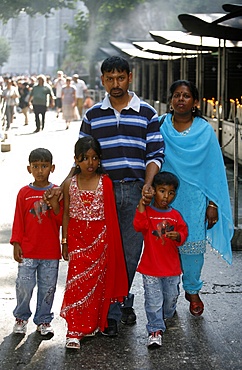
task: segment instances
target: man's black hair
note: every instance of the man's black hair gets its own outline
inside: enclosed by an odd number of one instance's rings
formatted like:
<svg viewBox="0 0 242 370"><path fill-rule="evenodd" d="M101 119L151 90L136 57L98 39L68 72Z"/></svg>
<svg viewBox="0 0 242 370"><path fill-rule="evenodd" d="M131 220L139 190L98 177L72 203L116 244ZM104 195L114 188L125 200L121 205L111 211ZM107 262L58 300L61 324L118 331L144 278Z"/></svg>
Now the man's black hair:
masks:
<svg viewBox="0 0 242 370"><path fill-rule="evenodd" d="M101 66L101 71L103 75L105 71L106 72L114 72L116 69L119 73L120 72L126 71L129 76L130 71L129 62L128 64L127 60L121 57L117 56L111 56L113 57L109 57L104 60Z"/></svg>

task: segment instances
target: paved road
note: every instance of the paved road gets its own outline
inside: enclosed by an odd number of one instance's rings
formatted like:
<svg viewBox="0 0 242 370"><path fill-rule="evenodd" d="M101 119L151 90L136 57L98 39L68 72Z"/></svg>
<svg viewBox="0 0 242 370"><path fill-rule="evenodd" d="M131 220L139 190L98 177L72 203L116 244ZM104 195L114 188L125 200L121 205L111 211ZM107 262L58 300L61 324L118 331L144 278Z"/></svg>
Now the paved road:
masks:
<svg viewBox="0 0 242 370"><path fill-rule="evenodd" d="M189 314L187 303L182 290L178 302L177 317L167 322L167 330L164 335L164 344L159 350L149 351L146 347L147 334L145 328L146 321L143 305L143 292L141 276L136 274L133 290L136 295L135 308L138 317L137 324L131 327L120 326L119 337L111 339L100 335L84 340L79 351L66 350L64 346L66 329L64 320L59 315L64 287L67 265L63 260L60 264L59 280L53 309L55 316L53 323L56 335L49 340L44 340L35 330L35 326L30 320L26 336L11 334L14 321L12 314L15 304L15 281L17 266L12 257L12 248L8 243L10 235L16 195L20 187L30 182L31 178L26 169L29 152L36 147L46 147L52 151L56 168L50 179L56 183L60 183L68 172L73 160L73 147L77 138L80 122L72 122L69 130L65 131L65 124L60 118L56 120L54 112L47 112L45 131L33 135L34 127L33 115L29 126L23 126L23 117L19 114L8 136L11 143L11 151L0 155L0 171L1 175L0 192L0 303L1 310L0 321L0 370L49 370L110 369L131 370L211 370L242 370L241 344L242 338L241 308L242 296L242 276L241 272L242 252L233 252L233 265L229 266L209 249L206 258L203 273L204 284L201 295L205 305L205 311L203 317L195 318ZM228 178L232 181L232 171L228 169ZM34 310L36 292L34 292L32 306Z"/></svg>

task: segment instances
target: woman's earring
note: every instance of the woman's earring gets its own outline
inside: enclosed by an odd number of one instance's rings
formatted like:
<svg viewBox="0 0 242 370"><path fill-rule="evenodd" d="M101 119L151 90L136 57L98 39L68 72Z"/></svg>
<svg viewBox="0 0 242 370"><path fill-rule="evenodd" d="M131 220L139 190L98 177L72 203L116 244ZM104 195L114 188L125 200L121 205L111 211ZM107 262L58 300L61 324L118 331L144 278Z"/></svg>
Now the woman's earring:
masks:
<svg viewBox="0 0 242 370"><path fill-rule="evenodd" d="M98 166L100 169L101 165L100 162L99 162Z"/></svg>
<svg viewBox="0 0 242 370"><path fill-rule="evenodd" d="M191 109L192 113L195 113L196 109L196 107L192 107L192 111Z"/></svg>
<svg viewBox="0 0 242 370"><path fill-rule="evenodd" d="M172 111L174 110L171 104L170 106L170 112L174 112Z"/></svg>
<svg viewBox="0 0 242 370"><path fill-rule="evenodd" d="M80 168L78 164L76 166L77 169Z"/></svg>

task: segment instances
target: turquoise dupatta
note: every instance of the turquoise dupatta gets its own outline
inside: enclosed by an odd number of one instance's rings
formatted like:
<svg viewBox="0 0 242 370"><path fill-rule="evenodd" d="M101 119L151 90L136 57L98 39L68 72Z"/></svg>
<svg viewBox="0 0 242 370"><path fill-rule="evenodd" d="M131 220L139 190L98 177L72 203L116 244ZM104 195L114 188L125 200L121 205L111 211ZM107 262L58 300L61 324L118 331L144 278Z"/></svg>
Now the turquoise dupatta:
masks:
<svg viewBox="0 0 242 370"><path fill-rule="evenodd" d="M173 115L167 114L161 127L161 132L163 136L165 144L165 161L161 170L167 170L172 172L184 181L198 188L206 196L207 200L213 201L218 207L218 221L213 228L206 231L207 240L212 247L230 264L232 263L231 241L234 230L231 207L225 168L221 150L216 136L211 125L206 121L199 117L195 117L188 134L184 135L174 129L171 119ZM187 204L188 207L196 207L196 205Z"/></svg>

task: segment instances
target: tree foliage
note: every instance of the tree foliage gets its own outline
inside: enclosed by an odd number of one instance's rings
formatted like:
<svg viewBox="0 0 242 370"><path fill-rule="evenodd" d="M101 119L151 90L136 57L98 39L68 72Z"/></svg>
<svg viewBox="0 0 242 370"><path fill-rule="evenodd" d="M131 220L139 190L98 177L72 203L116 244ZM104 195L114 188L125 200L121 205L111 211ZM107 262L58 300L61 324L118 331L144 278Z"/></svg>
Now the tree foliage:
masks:
<svg viewBox="0 0 242 370"><path fill-rule="evenodd" d="M10 54L10 46L7 40L1 37L0 38L0 66L3 66L4 63L7 62Z"/></svg>
<svg viewBox="0 0 242 370"><path fill-rule="evenodd" d="M172 30L183 29L178 19L179 14L192 12L197 13L222 12L222 5L225 0L217 0L216 4L211 2L211 0L194 0L191 4L191 0L173 0L172 3L165 0L111 0L107 1L103 0L83 0L87 10L86 12L81 11L77 12L75 19L75 26L66 26L70 36L67 53L72 56L72 60L78 61L83 60L92 61L95 56L97 50L101 47L109 47L109 41L124 41L128 39L141 39L149 38L149 31L154 30Z"/></svg>
<svg viewBox="0 0 242 370"><path fill-rule="evenodd" d="M72 60L76 60L77 64L81 60L85 61L90 67L91 84L93 84L92 77L95 77L95 73L93 63L98 48L102 46L107 46L110 40L116 39L116 34L120 32L120 20L126 28L130 25L125 24L125 20L128 16L128 14L134 10L136 6L144 2L144 0L111 0L107 1L101 0L84 0L83 2L86 8L86 12L80 10L75 17L75 27L66 26L70 36L70 39L68 45L68 52L69 56L72 55Z"/></svg>
<svg viewBox="0 0 242 370"><path fill-rule="evenodd" d="M9 19L17 17L21 11L25 11L28 14L32 16L36 14L47 14L51 12L51 9L57 9L65 7L73 8L77 0L19 0L0 0L0 19L6 23Z"/></svg>
<svg viewBox="0 0 242 370"><path fill-rule="evenodd" d="M135 9L137 5L144 2L144 0L111 0L107 1L101 0L84 0L83 2L87 8L87 12L79 11L76 15L75 19L76 23L74 27L67 26L67 28L71 38L70 45L74 44L78 45L87 43L86 53L93 55L93 51L105 41L107 42L110 36L114 37L117 30L117 25L121 20L125 25L125 19L128 13ZM96 48L93 48L94 44Z"/></svg>

